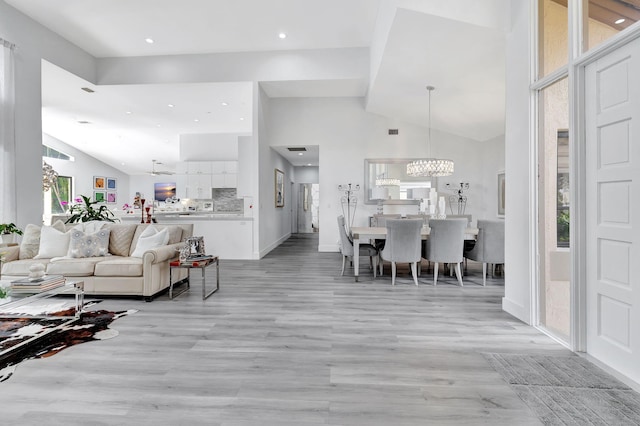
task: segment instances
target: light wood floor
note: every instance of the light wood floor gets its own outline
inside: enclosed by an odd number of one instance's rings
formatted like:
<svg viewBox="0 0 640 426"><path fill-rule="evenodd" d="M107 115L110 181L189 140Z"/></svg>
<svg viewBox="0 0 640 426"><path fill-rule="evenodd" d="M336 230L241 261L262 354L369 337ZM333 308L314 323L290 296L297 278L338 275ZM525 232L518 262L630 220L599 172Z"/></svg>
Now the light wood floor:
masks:
<svg viewBox="0 0 640 426"><path fill-rule="evenodd" d="M490 279L487 287L482 287L478 265L472 265L461 289L453 278L442 276L436 289L431 284L432 274L423 270L420 287L413 286L408 269L402 269L395 288L390 285L389 266L375 281L366 265L360 283L355 283L351 274L340 277L341 256L337 253L317 253L317 234L298 234L260 261L221 261L221 290L203 303L197 274L193 277L191 290L173 301L163 294L151 303L128 299L107 299L92 309L139 309L138 313L117 320L111 327L121 333L114 339L77 345L47 359L25 361L8 381L0 384L0 424L23 425L324 425L448 425L453 424L536 425L540 422L485 360L484 352L566 354L568 350L500 310L504 289L502 279Z"/></svg>

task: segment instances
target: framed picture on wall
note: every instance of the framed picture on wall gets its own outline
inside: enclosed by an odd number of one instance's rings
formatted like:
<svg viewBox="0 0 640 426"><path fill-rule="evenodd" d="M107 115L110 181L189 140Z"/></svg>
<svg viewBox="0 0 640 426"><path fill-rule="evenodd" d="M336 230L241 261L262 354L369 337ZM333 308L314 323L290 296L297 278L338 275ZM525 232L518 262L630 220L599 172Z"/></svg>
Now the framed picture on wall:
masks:
<svg viewBox="0 0 640 426"><path fill-rule="evenodd" d="M279 208L284 207L284 172L278 169L275 169L275 207Z"/></svg>
<svg viewBox="0 0 640 426"><path fill-rule="evenodd" d="M106 202L110 204L113 204L117 202L117 193L115 192L107 192L106 197Z"/></svg>
<svg viewBox="0 0 640 426"><path fill-rule="evenodd" d="M98 202L105 202L106 200L106 192L104 191L94 191L94 200Z"/></svg>
<svg viewBox="0 0 640 426"><path fill-rule="evenodd" d="M497 208L498 217L504 217L505 215L505 172L503 171L498 173L497 177L498 191L498 210Z"/></svg>
<svg viewBox="0 0 640 426"><path fill-rule="evenodd" d="M106 189L109 190L116 190L117 188L117 179L115 178L106 177Z"/></svg>
<svg viewBox="0 0 640 426"><path fill-rule="evenodd" d="M93 188L97 190L102 190L106 189L106 182L105 177L99 176L94 176L93 179Z"/></svg>

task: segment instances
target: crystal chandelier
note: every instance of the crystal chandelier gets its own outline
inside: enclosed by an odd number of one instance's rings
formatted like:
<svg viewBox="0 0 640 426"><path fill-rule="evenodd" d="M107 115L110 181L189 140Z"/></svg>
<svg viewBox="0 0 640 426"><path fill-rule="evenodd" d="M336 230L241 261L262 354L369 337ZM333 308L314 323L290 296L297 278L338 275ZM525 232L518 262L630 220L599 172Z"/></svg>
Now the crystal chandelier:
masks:
<svg viewBox="0 0 640 426"><path fill-rule="evenodd" d="M425 159L417 160L410 162L407 166L407 175L415 177L425 176L430 177L439 177L452 175L454 171L454 161L446 159L427 158ZM428 123L429 127L428 140L428 158L431 154L431 92L436 88L432 86L427 86L426 88L429 94L429 100Z"/></svg>

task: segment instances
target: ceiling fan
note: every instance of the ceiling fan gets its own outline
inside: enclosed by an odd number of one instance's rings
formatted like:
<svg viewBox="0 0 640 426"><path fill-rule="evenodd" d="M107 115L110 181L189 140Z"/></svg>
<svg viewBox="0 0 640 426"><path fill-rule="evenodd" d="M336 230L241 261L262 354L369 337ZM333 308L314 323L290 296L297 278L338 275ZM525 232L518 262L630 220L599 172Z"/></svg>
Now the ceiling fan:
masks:
<svg viewBox="0 0 640 426"><path fill-rule="evenodd" d="M156 161L158 160L153 159L152 162L152 170L147 172L149 174L153 176L162 175L172 175L175 173L174 172L163 170L156 170L156 165L162 165L163 163Z"/></svg>

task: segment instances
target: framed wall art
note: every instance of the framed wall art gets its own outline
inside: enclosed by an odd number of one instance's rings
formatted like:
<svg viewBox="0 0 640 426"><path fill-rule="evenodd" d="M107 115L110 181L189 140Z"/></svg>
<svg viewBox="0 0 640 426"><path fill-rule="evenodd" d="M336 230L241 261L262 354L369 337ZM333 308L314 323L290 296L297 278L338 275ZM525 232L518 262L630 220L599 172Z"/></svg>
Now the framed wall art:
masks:
<svg viewBox="0 0 640 426"><path fill-rule="evenodd" d="M106 189L106 184L105 177L101 176L94 176L93 179L93 188L97 190L102 190Z"/></svg>
<svg viewBox="0 0 640 426"><path fill-rule="evenodd" d="M275 169L275 207L279 208L284 207L284 172L278 169Z"/></svg>
<svg viewBox="0 0 640 426"><path fill-rule="evenodd" d="M94 200L98 202L105 202L106 200L106 195L105 191L94 191Z"/></svg>
<svg viewBox="0 0 640 426"><path fill-rule="evenodd" d="M106 197L106 201L108 204L112 204L117 203L117 193L115 192L107 192Z"/></svg>
<svg viewBox="0 0 640 426"><path fill-rule="evenodd" d="M115 178L107 177L106 180L106 189L109 190L113 191L117 189L117 179Z"/></svg>

